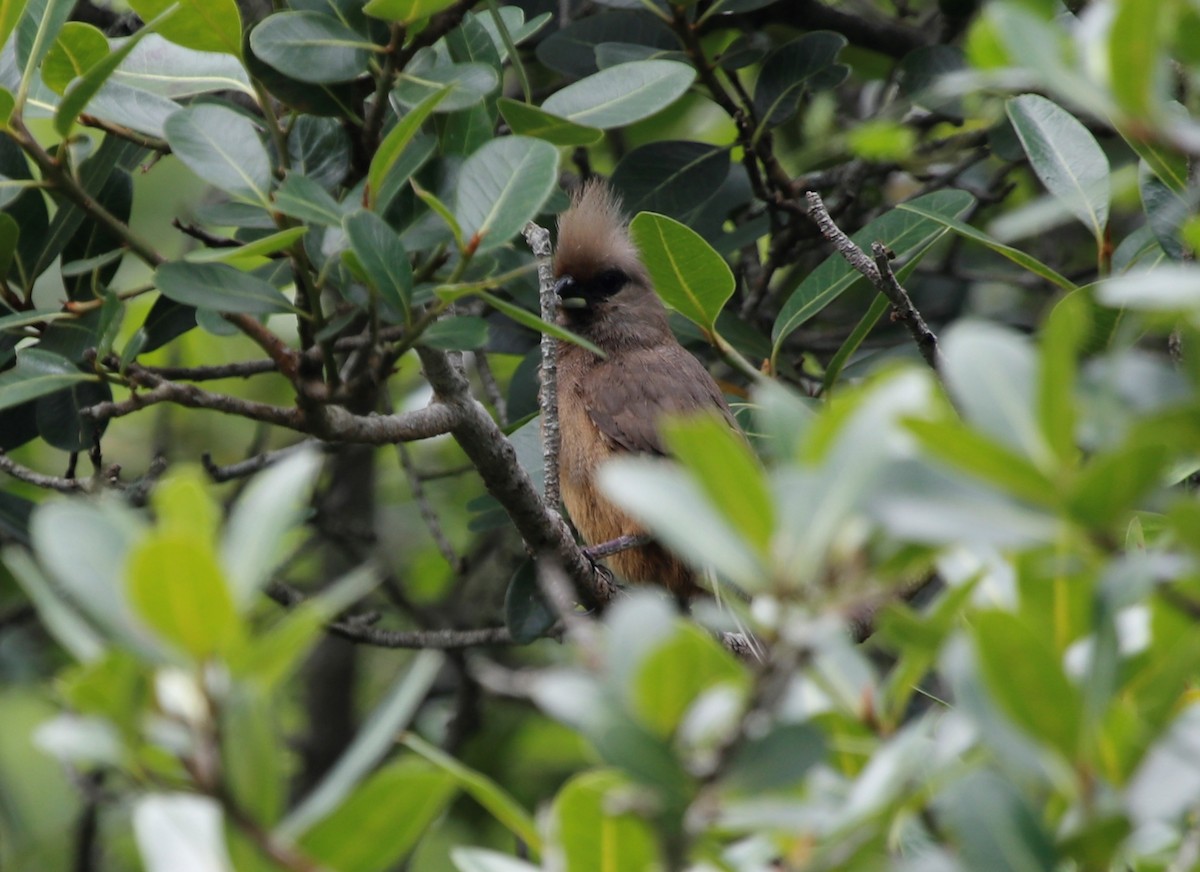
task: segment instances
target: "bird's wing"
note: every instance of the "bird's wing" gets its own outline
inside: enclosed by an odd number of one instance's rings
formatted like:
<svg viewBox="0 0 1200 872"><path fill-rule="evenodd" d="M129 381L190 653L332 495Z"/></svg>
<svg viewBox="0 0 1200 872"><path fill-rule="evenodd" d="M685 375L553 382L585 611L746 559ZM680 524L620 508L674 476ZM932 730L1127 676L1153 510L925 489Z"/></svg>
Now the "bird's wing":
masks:
<svg viewBox="0 0 1200 872"><path fill-rule="evenodd" d="M583 402L589 416L600 432L616 448L631 452L663 455L667 453L659 434L662 415L712 410L719 412L736 429L736 424L719 387L699 361L679 345L672 344L630 351L614 355L593 369L581 387Z"/></svg>

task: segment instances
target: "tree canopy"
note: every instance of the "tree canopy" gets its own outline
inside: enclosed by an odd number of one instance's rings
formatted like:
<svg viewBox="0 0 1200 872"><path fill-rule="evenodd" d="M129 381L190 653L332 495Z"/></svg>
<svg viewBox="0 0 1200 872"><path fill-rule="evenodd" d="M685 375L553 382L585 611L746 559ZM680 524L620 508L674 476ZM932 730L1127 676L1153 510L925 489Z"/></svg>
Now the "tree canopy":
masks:
<svg viewBox="0 0 1200 872"><path fill-rule="evenodd" d="M1185 870L1199 863L1200 508L1195 492L1200 436L1200 178L1200 5L1181 0L279 0L0 1L0 868L167 872L637 870ZM708 419L667 419L661 433L671 458L629 456L603 468L604 491L714 583L685 613L659 591L615 585L563 520L556 497L551 373L556 342L585 342L556 321L546 259L571 190L593 175L609 179L676 334L720 381L748 440Z"/></svg>

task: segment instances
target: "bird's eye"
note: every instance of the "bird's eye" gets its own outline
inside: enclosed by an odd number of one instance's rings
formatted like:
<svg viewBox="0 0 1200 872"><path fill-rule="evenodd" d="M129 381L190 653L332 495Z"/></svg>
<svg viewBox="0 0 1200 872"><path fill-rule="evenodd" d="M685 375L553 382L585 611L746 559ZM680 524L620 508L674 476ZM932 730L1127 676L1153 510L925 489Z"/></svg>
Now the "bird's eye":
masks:
<svg viewBox="0 0 1200 872"><path fill-rule="evenodd" d="M598 291L604 296L611 296L621 290L629 280L627 275L622 271L618 269L610 269L602 272L596 276L595 283Z"/></svg>

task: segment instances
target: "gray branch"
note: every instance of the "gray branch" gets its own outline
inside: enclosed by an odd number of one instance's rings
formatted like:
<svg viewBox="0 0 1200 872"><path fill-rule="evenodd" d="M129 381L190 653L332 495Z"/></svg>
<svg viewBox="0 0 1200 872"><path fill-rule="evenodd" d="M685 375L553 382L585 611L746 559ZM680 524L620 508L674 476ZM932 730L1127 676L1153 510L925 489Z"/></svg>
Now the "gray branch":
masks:
<svg viewBox="0 0 1200 872"><path fill-rule="evenodd" d="M560 503L559 458L561 439L558 415L557 372L558 339L543 332L541 337L540 402L542 421L544 476L544 491L546 504L557 511ZM524 229L525 239L538 260L539 293L541 316L543 320L553 323L557 317L558 303L554 288L549 231L530 221Z"/></svg>

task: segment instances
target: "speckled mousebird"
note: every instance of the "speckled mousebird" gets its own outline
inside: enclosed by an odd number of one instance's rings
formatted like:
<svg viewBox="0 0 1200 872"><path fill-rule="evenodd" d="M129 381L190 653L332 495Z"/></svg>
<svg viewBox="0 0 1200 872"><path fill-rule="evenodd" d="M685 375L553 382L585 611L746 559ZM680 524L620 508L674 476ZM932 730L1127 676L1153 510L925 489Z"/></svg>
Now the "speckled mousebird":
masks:
<svg viewBox="0 0 1200 872"><path fill-rule="evenodd" d="M560 323L594 343L607 354L604 359L573 343L558 344L558 396L561 437L560 470L562 497L574 525L586 543L596 544L627 535L643 535L645 529L601 493L596 471L608 458L628 454L666 455L659 429L663 415L710 411L723 415L733 429L737 426L723 394L705 367L680 345L669 327L666 309L658 297L633 242L618 200L602 180L586 182L559 221L554 266L557 292L562 302ZM661 584L682 600L698 590L693 570L659 544L652 543L611 556L606 561L628 582Z"/></svg>

